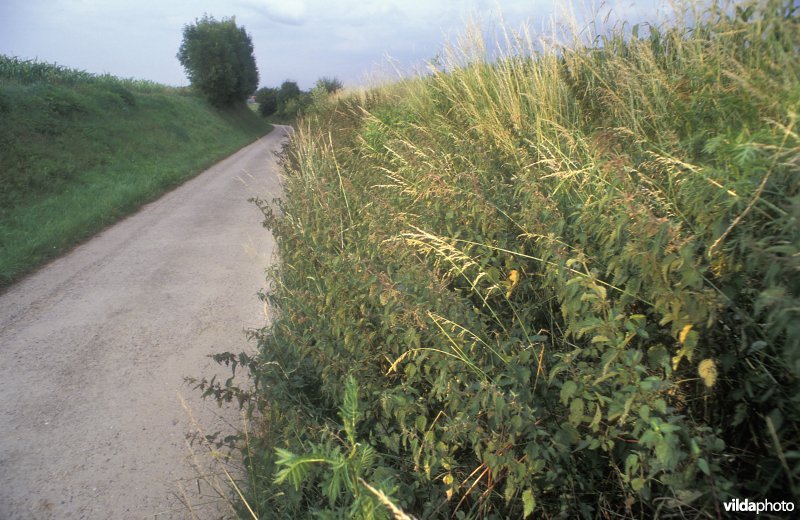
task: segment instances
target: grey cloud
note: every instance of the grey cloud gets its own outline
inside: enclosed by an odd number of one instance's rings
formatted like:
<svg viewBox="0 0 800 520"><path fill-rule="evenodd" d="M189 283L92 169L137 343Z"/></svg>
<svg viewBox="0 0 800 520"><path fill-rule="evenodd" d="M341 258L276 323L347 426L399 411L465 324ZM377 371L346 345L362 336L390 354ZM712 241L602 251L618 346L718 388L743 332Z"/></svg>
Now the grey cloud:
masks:
<svg viewBox="0 0 800 520"><path fill-rule="evenodd" d="M285 1L287 0L240 0L239 4L245 7L254 13L261 15L274 22L287 25L296 26L301 26L306 24L309 19L308 11L305 2L301 0Z"/></svg>

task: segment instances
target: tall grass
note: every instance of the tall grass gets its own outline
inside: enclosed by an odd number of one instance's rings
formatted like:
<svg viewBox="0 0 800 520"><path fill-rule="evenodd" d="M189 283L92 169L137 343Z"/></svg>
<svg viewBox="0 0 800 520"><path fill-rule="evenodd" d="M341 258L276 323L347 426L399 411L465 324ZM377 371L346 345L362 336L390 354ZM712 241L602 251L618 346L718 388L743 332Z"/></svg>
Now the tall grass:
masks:
<svg viewBox="0 0 800 520"><path fill-rule="evenodd" d="M800 100L800 17L792 1L714 5L684 21L631 28L622 25L602 34L566 32L539 43L526 32L500 37L502 58L489 60L479 34L445 51L443 65L422 77L327 101L301 124L285 157L285 197L274 207L261 203L281 251L268 298L277 315L272 325L258 333L261 357L246 360L254 387L246 399L261 418L262 436L249 442L250 504L260 517L388 517L395 513L375 500L375 489L404 513L426 518L718 517L729 498L800 499L800 314L800 182L800 144L796 123ZM342 382L349 377L358 384L359 416L345 420L339 409L350 400ZM371 456L363 464L315 464L368 448ZM231 388L204 384L209 393L231 398ZM331 484L345 474L353 485Z"/></svg>
<svg viewBox="0 0 800 520"><path fill-rule="evenodd" d="M66 85L97 84L116 85L129 88L133 88L139 91L162 92L186 90L180 88L168 86L151 81L131 78L127 79L119 78L110 74L94 74L83 70L67 67L62 65L34 60L29 60L0 54L0 82L12 82L26 85L42 83L53 85Z"/></svg>

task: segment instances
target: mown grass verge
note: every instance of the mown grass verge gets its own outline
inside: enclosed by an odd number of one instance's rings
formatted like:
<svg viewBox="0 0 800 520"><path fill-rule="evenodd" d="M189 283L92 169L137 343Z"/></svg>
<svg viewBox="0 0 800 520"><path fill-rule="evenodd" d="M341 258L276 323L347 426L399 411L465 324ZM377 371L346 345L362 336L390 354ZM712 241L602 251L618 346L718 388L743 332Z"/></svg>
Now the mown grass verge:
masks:
<svg viewBox="0 0 800 520"><path fill-rule="evenodd" d="M267 298L276 314L271 326L257 333L259 355L219 354L218 361L249 369L250 385L246 389L205 381L199 386L220 399L238 399L252 411L257 428L246 436L250 517L273 518L526 518L718 518L730 498L800 500L800 138L796 129L800 102L800 17L792 1L731 4L694 14L694 22L615 30L605 35L573 35L567 45L539 45L526 35L509 35L502 59L489 61L477 35L445 53L444 67L424 77L322 103L298 127L285 158L285 196L274 206L261 202L281 253Z"/></svg>
<svg viewBox="0 0 800 520"><path fill-rule="evenodd" d="M123 80L109 76L98 76L58 66L0 56L0 245L0 287L8 285L44 262L54 257L267 132L271 127L244 106L226 111L218 111L187 90L168 87L144 81Z"/></svg>

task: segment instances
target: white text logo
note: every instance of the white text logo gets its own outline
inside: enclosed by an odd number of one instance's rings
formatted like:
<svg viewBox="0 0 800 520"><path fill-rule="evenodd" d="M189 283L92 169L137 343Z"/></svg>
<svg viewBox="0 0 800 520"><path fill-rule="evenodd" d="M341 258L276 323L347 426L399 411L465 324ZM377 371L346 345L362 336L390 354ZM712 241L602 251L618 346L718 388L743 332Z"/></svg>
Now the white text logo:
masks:
<svg viewBox="0 0 800 520"><path fill-rule="evenodd" d="M788 501L772 502L768 500L754 501L747 499L740 499L736 498L723 503L726 512L754 512L757 514L764 512L793 512L795 509L795 503Z"/></svg>

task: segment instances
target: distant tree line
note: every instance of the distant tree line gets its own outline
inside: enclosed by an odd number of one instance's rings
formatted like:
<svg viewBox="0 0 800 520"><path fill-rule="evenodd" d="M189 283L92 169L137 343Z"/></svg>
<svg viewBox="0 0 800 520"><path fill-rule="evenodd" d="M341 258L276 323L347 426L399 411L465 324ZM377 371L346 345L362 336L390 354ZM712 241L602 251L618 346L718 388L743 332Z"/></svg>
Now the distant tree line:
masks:
<svg viewBox="0 0 800 520"><path fill-rule="evenodd" d="M279 88L267 87L256 90L259 82L259 74L254 57L252 40L243 27L238 27L234 17L217 20L207 14L183 27L183 40L177 55L193 87L213 105L223 108L243 103L255 92L255 100L259 106L259 111L263 117L275 116L279 119L289 120L294 118L314 103L323 101L330 95L341 89L343 85L337 78L321 77L310 91L302 91L296 81L285 80Z"/></svg>
<svg viewBox="0 0 800 520"><path fill-rule="evenodd" d="M264 87L257 90L254 99L259 106L259 112L263 117L275 116L280 119L290 119L295 117L319 98L325 97L342 89L343 85L337 78L321 77L310 91L302 91L295 81L287 80L283 82L279 88L271 87Z"/></svg>

